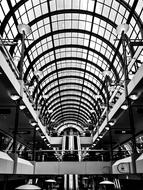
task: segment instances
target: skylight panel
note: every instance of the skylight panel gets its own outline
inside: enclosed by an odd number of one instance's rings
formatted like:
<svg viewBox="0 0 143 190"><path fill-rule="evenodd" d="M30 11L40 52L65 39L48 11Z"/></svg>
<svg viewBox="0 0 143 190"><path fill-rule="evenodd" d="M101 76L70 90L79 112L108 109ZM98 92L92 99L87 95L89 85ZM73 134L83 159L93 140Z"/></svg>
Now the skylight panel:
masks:
<svg viewBox="0 0 143 190"><path fill-rule="evenodd" d="M92 0L89 0L88 3L88 10L91 12L93 12L94 7L94 3L96 3Z"/></svg>
<svg viewBox="0 0 143 190"><path fill-rule="evenodd" d="M117 12L113 9L110 10L109 19L112 20L114 23L116 16Z"/></svg>
<svg viewBox="0 0 143 190"><path fill-rule="evenodd" d="M48 12L48 8L47 1L41 4L42 11L41 9L42 13L43 14L49 13Z"/></svg>
<svg viewBox="0 0 143 190"><path fill-rule="evenodd" d="M85 10L87 10L88 4L88 0L84 0L84 4L82 0L81 0L80 3L80 9Z"/></svg>
<svg viewBox="0 0 143 190"><path fill-rule="evenodd" d="M110 8L108 6L104 5L103 10L102 16L103 15L107 17L109 16Z"/></svg>
<svg viewBox="0 0 143 190"><path fill-rule="evenodd" d="M1 5L4 9L5 16L10 10L6 0L2 0L0 3L1 3Z"/></svg>
<svg viewBox="0 0 143 190"><path fill-rule="evenodd" d="M92 28L93 32L94 33L96 34L97 33L99 29L99 25L95 24L93 24L93 30Z"/></svg>
<svg viewBox="0 0 143 190"><path fill-rule="evenodd" d="M69 1L65 0L64 1L64 3L65 7L63 8L67 9L71 9L71 1L73 0L67 0Z"/></svg>
<svg viewBox="0 0 143 190"><path fill-rule="evenodd" d="M73 0L72 5L74 6L71 8L75 9L79 9L79 4L80 0Z"/></svg>
<svg viewBox="0 0 143 190"><path fill-rule="evenodd" d="M0 21L2 22L5 17L5 15L2 8L1 7L0 5Z"/></svg>
<svg viewBox="0 0 143 190"><path fill-rule="evenodd" d="M85 30L90 31L91 31L91 23L90 22L86 22L86 25Z"/></svg>
<svg viewBox="0 0 143 190"><path fill-rule="evenodd" d="M30 21L34 20L35 17L33 9L31 9L26 13L28 13L28 17Z"/></svg>
<svg viewBox="0 0 143 190"><path fill-rule="evenodd" d="M51 12L54 11L56 11L56 0L49 1L50 3L50 8ZM57 0L59 1L61 0Z"/></svg>
<svg viewBox="0 0 143 190"><path fill-rule="evenodd" d="M99 14L101 14L102 10L102 6L103 6L101 3L97 2L96 7L96 8L95 12Z"/></svg>
<svg viewBox="0 0 143 190"><path fill-rule="evenodd" d="M86 25L86 22L85 21L81 21L80 19L79 24L79 29L84 30Z"/></svg>

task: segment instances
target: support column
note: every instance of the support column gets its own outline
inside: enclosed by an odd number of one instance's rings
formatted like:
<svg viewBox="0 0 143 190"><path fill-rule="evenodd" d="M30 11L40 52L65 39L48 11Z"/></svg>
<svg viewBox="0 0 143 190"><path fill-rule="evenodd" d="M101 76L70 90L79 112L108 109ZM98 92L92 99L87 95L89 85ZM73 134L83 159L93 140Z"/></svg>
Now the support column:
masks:
<svg viewBox="0 0 143 190"><path fill-rule="evenodd" d="M124 83L125 93L125 98L127 102L128 108L129 121L130 127L132 134L131 140L132 144L132 153L131 157L132 161L132 167L134 175L136 172L136 152L137 154L136 147L136 140L135 133L134 118L132 108L131 101L128 94L128 76L127 61L126 53L125 38L125 34L123 30L122 34L122 38L123 52L124 68L124 81L125 79Z"/></svg>

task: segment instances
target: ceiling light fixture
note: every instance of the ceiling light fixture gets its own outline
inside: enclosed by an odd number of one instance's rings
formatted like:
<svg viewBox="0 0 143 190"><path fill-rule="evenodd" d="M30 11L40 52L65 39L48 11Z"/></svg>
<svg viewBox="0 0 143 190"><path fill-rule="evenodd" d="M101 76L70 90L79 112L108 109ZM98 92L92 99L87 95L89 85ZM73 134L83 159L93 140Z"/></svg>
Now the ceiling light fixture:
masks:
<svg viewBox="0 0 143 190"><path fill-rule="evenodd" d="M21 96L14 94L16 95L11 95L11 99L15 101L19 99L20 97Z"/></svg>
<svg viewBox="0 0 143 190"><path fill-rule="evenodd" d="M111 181L106 180L101 182L98 184L105 185L113 185L115 184Z"/></svg>
<svg viewBox="0 0 143 190"><path fill-rule="evenodd" d="M33 126L36 126L37 124L37 122L36 121L32 121L30 124Z"/></svg>
<svg viewBox="0 0 143 190"><path fill-rule="evenodd" d="M48 113L52 113L53 111L54 110L48 109Z"/></svg>
<svg viewBox="0 0 143 190"><path fill-rule="evenodd" d="M16 64L18 64L19 60L20 62L20 57L18 56L14 56L13 58L13 62Z"/></svg>
<svg viewBox="0 0 143 190"><path fill-rule="evenodd" d="M99 98L103 97L102 96L98 94L94 96L96 97L95 98L99 99Z"/></svg>
<svg viewBox="0 0 143 190"><path fill-rule="evenodd" d="M93 109L90 110L91 113L95 113L95 110Z"/></svg>
<svg viewBox="0 0 143 190"><path fill-rule="evenodd" d="M110 126L113 126L115 124L115 120L112 120L108 122Z"/></svg>
<svg viewBox="0 0 143 190"><path fill-rule="evenodd" d="M30 184L27 184L20 186L15 189L17 190L38 190L42 189L38 186Z"/></svg>
<svg viewBox="0 0 143 190"><path fill-rule="evenodd" d="M113 75L112 74L112 72L108 70L103 71L102 73L104 77L109 76Z"/></svg>
<svg viewBox="0 0 143 190"><path fill-rule="evenodd" d="M27 107L24 105L20 105L20 109L23 110Z"/></svg>
<svg viewBox="0 0 143 190"><path fill-rule="evenodd" d="M129 29L129 25L125 23L123 24L121 24L117 26L116 31L117 35L121 35L123 33L121 32L127 33Z"/></svg>
<svg viewBox="0 0 143 190"><path fill-rule="evenodd" d="M110 128L107 126L104 128L108 131Z"/></svg>
<svg viewBox="0 0 143 190"><path fill-rule="evenodd" d="M46 94L44 94L43 97L45 99L47 99L49 96Z"/></svg>
<svg viewBox="0 0 143 190"><path fill-rule="evenodd" d="M99 135L100 140L102 138L104 137L101 135Z"/></svg>
<svg viewBox="0 0 143 190"><path fill-rule="evenodd" d="M23 34L23 33L27 35L31 33L32 32L30 26L26 24L20 24L19 23L18 28L19 33Z"/></svg>
<svg viewBox="0 0 143 190"><path fill-rule="evenodd" d="M124 105L121 106L121 107L123 110L127 110L128 108L128 106L124 104Z"/></svg>
<svg viewBox="0 0 143 190"><path fill-rule="evenodd" d="M136 100L139 98L137 94L132 94L129 96L131 98L129 99Z"/></svg>
<svg viewBox="0 0 143 190"><path fill-rule="evenodd" d="M56 183L56 181L52 179L47 179L49 180L45 180L45 182L54 183Z"/></svg>
<svg viewBox="0 0 143 190"><path fill-rule="evenodd" d="M42 75L42 71L38 70L36 70L35 72L34 70L34 75L38 77L40 77Z"/></svg>

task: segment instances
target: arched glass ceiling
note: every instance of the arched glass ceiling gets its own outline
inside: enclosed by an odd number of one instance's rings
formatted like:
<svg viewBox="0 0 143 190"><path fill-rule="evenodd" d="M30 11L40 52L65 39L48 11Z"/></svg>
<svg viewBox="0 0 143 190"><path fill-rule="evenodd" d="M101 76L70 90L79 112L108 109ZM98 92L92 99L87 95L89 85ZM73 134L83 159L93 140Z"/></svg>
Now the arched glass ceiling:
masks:
<svg viewBox="0 0 143 190"><path fill-rule="evenodd" d="M128 23L130 28L126 37L127 42L126 47L128 56L132 57L138 48L137 46L131 47L128 43L133 39L143 39L143 15L142 0L67 0L12 0L1 0L0 5L0 33L4 39L14 39L19 44L8 48L13 57L20 56L21 50L21 36L19 35L17 26L22 23L27 24L31 27L32 31L25 43L26 48L23 68L24 74L24 82L33 84L29 89L29 95L38 106L41 106L41 117L47 118L49 124L51 119L56 119L60 122L59 127L69 123L80 123L81 127L90 119L96 122L102 111L101 104L104 104L106 99L105 78L102 73L105 70L111 70L111 80L119 82L123 80L123 67L121 39L115 40L117 38L116 31L116 27L122 23ZM42 74L38 80L35 80L34 71L41 70ZM131 67L129 61L130 71L136 71L136 67ZM96 95L101 95L101 99L97 101ZM91 109L95 109L94 117L91 113ZM139 59L143 58L142 52ZM20 63L15 63L18 68ZM109 92L111 97L113 92ZM46 99L43 95L47 95ZM48 112L52 109L52 113Z"/></svg>

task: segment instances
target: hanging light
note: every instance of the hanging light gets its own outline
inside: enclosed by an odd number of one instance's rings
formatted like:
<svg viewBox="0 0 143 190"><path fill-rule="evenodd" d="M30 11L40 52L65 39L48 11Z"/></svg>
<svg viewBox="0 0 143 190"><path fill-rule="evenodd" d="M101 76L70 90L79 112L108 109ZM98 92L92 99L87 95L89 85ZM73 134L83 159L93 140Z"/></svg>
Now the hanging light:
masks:
<svg viewBox="0 0 143 190"><path fill-rule="evenodd" d="M102 96L98 94L96 95L95 96L95 100L101 99L102 97Z"/></svg>
<svg viewBox="0 0 143 190"><path fill-rule="evenodd" d="M20 186L15 189L17 190L38 190L42 189L38 186L30 184L27 184Z"/></svg>
<svg viewBox="0 0 143 190"><path fill-rule="evenodd" d="M48 109L48 113L52 113L53 111L54 110Z"/></svg>
<svg viewBox="0 0 143 190"><path fill-rule="evenodd" d="M42 71L38 70L36 70L35 72L34 70L34 75L38 77L40 77L42 75Z"/></svg>
<svg viewBox="0 0 143 190"><path fill-rule="evenodd" d="M102 72L103 76L107 77L105 76L111 76L112 74L112 72L108 70L106 70Z"/></svg>
<svg viewBox="0 0 143 190"><path fill-rule="evenodd" d="M29 25L24 24L20 24L19 23L18 28L19 33L23 34L24 33L27 35L31 33L31 29Z"/></svg>
<svg viewBox="0 0 143 190"><path fill-rule="evenodd" d="M118 26L117 25L116 32L119 36L120 34L121 36L122 32L127 33L129 29L129 25L125 23L126 24L122 24Z"/></svg>
<svg viewBox="0 0 143 190"><path fill-rule="evenodd" d="M20 57L18 56L14 56L13 58L13 62L17 65L20 60Z"/></svg>
<svg viewBox="0 0 143 190"><path fill-rule="evenodd" d="M45 99L47 99L49 96L46 94L44 94L43 97Z"/></svg>

